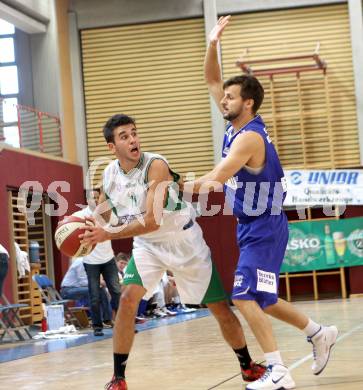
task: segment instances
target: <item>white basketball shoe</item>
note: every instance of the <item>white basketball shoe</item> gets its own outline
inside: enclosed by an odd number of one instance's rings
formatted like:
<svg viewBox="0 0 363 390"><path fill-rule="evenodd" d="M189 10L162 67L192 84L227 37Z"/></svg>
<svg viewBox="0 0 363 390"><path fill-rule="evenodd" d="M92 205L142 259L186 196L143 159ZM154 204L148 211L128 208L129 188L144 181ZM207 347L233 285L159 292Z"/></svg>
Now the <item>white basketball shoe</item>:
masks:
<svg viewBox="0 0 363 390"><path fill-rule="evenodd" d="M317 332L312 336L307 338L308 342L313 343L313 350L314 362L312 366L312 370L315 375L319 375L323 371L327 364L330 356L331 349L335 343L337 338L338 333L338 329L334 326L321 326L318 332Z"/></svg>
<svg viewBox="0 0 363 390"><path fill-rule="evenodd" d="M268 366L268 367L264 375L259 379L247 385L246 390L275 390L282 389L289 390L295 388L295 383L291 376L289 371L287 367L278 364Z"/></svg>

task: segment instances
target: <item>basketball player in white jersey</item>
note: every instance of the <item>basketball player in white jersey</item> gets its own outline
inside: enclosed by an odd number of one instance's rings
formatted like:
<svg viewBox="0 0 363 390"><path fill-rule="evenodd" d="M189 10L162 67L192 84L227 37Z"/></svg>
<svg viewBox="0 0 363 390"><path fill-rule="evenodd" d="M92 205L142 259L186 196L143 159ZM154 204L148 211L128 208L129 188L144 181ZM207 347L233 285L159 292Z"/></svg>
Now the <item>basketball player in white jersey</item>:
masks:
<svg viewBox="0 0 363 390"><path fill-rule="evenodd" d="M97 223L81 237L85 242L94 244L108 240L134 237L133 252L124 276L125 289L122 295L115 323L113 336L114 356L114 376L106 388L110 390L126 390L125 369L134 336L134 320L139 302L145 294L152 294L166 270L173 272L182 303L192 304L206 304L217 320L225 339L234 351L240 363L243 379L250 382L261 377L265 371L265 367L252 361L247 348L241 324L230 308L218 275L212 263L210 250L204 241L201 228L196 222L193 208L190 204L178 199L178 191L173 189L179 176L171 171L166 160L162 156L141 151L135 121L127 115L117 114L110 118L104 127L104 135L110 150L116 157L105 169L103 177L103 194L104 198L102 216L107 221L117 218L118 228L108 228Z"/></svg>

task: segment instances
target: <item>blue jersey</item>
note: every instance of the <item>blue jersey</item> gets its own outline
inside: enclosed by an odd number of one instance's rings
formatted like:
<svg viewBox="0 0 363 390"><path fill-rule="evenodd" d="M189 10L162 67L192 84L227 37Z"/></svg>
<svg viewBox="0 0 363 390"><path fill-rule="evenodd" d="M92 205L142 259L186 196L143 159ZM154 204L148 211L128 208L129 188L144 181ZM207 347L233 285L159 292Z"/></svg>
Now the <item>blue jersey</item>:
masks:
<svg viewBox="0 0 363 390"><path fill-rule="evenodd" d="M252 131L257 133L263 138L265 145L265 163L261 172L257 174L253 173L245 167L241 168L236 174L225 183L224 189L229 206L233 209L233 213L238 219L240 223L244 223L252 221L262 215L280 215L282 210L282 205L286 195L286 183L283 170L280 163L277 153L265 128L265 125L261 117L257 115L243 127L239 131L235 132L230 122L227 126L224 138L222 155L223 159L227 156L234 141L239 134L248 131Z"/></svg>

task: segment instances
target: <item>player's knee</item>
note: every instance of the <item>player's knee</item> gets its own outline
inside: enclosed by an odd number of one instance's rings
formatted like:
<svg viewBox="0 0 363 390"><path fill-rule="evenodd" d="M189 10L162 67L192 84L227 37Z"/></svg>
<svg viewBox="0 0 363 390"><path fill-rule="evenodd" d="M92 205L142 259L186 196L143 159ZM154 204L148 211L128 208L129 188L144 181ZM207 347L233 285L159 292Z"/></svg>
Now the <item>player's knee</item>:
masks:
<svg viewBox="0 0 363 390"><path fill-rule="evenodd" d="M137 294L134 293L136 292L124 290L126 291L121 295L120 302L120 307L122 311L134 311L136 310L139 303L139 299L137 295Z"/></svg>
<svg viewBox="0 0 363 390"><path fill-rule="evenodd" d="M268 303L262 307L262 309L265 313L269 314L273 314L275 311L277 306L277 302L270 302L272 303Z"/></svg>
<svg viewBox="0 0 363 390"><path fill-rule="evenodd" d="M232 300L233 304L237 307L242 314L245 312L250 310L254 308L256 303L254 302L256 301L248 300Z"/></svg>
<svg viewBox="0 0 363 390"><path fill-rule="evenodd" d="M224 321L222 320L230 321L231 317L235 316L234 315L227 301L221 301L219 302L218 302L207 304L207 306L214 316L219 320Z"/></svg>

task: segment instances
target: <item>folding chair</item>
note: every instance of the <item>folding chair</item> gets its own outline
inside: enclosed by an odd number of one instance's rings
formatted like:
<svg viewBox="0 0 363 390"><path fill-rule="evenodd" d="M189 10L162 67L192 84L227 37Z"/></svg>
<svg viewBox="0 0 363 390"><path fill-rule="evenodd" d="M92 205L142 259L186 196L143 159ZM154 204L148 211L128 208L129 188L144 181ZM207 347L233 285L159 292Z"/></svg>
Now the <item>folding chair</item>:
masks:
<svg viewBox="0 0 363 390"><path fill-rule="evenodd" d="M0 329L2 332L0 335L0 340L1 342L7 333L12 341L16 341L13 335L15 334L19 341L25 341L27 337L32 340L32 336L29 331L29 326L24 324L19 314L19 309L29 307L28 305L24 304L11 304L3 293L0 298Z"/></svg>
<svg viewBox="0 0 363 390"><path fill-rule="evenodd" d="M60 294L54 286L54 285L47 275L41 274L35 274L32 278L37 285L40 291L42 298L46 305L63 305L64 309L65 317L66 321L68 321L81 328L81 325L77 318L72 311L72 310L68 305L75 301L68 299L63 299Z"/></svg>

